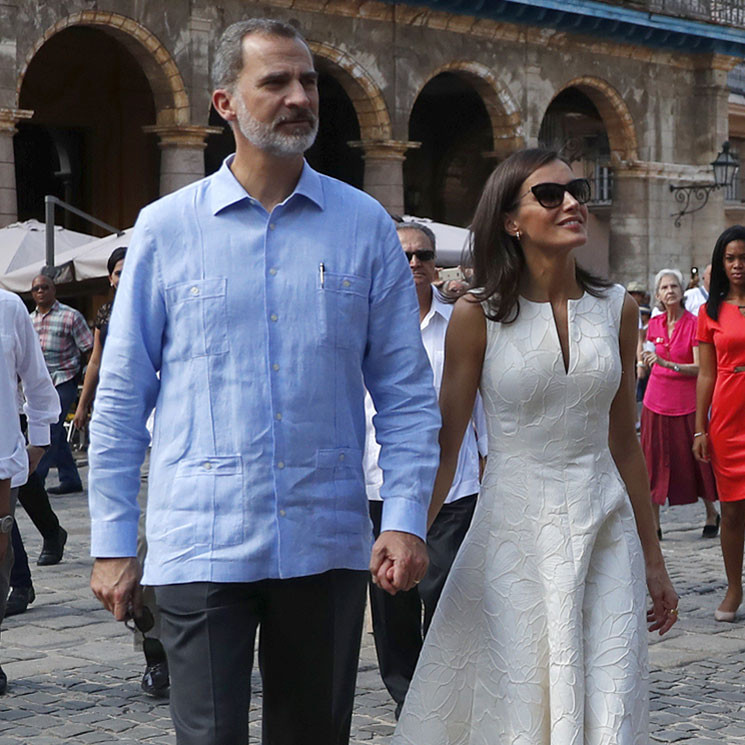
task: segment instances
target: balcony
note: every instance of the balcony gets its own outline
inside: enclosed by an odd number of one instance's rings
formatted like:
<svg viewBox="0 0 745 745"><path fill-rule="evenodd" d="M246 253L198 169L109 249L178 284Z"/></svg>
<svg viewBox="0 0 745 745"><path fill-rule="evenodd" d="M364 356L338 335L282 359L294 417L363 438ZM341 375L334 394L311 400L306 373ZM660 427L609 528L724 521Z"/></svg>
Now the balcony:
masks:
<svg viewBox="0 0 745 745"><path fill-rule="evenodd" d="M615 2L608 0L600 0L608 4L655 14L667 15L690 20L745 27L745 4L740 0L619 0Z"/></svg>

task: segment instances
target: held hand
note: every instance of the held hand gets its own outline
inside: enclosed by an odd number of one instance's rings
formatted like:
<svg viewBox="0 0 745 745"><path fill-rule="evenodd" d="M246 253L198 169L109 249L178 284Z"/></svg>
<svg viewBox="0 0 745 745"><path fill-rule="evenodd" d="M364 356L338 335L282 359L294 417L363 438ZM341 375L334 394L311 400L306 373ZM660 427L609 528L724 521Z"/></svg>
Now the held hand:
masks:
<svg viewBox="0 0 745 745"><path fill-rule="evenodd" d="M141 572L139 563L135 557L125 557L121 558L99 558L95 560L90 583L93 593L114 616L119 621L127 620L131 615L138 616L142 611L142 589L140 584Z"/></svg>
<svg viewBox="0 0 745 745"><path fill-rule="evenodd" d="M395 531L383 531L373 545L370 566L373 582L392 595L410 589L424 577L429 563L426 544L418 537L410 533Z"/></svg>
<svg viewBox="0 0 745 745"><path fill-rule="evenodd" d="M661 636L671 629L678 619L678 607L679 599L663 566L660 570L647 570L647 585L653 603L652 608L647 611L648 631L658 631Z"/></svg>
<svg viewBox="0 0 745 745"><path fill-rule="evenodd" d="M46 448L31 445L27 445L27 454L29 466L29 475L35 471L41 459L46 452Z"/></svg>
<svg viewBox="0 0 745 745"><path fill-rule="evenodd" d="M692 449L694 456L698 461L705 462L709 462L710 460L708 441L708 435L704 433L694 438Z"/></svg>

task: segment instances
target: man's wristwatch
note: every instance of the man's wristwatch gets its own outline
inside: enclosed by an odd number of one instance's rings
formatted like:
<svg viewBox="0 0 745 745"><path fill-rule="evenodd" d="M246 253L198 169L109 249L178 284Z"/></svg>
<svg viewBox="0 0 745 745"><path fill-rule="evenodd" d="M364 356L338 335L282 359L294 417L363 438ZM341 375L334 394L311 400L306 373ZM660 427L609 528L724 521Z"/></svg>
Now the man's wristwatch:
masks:
<svg viewBox="0 0 745 745"><path fill-rule="evenodd" d="M11 515L6 515L0 518L0 533L7 534L11 532L14 524L14 517Z"/></svg>

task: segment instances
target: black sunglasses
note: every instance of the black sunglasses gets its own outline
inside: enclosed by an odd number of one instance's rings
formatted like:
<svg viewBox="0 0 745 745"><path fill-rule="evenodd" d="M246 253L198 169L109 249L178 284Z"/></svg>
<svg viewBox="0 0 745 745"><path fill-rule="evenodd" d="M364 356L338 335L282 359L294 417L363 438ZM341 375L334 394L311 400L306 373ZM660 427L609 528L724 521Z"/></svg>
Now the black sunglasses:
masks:
<svg viewBox="0 0 745 745"><path fill-rule="evenodd" d="M132 631L138 630L140 633L145 634L154 628L154 618L152 613L147 606L143 606L140 615L134 616L132 611L130 608L129 618L125 620L125 625Z"/></svg>
<svg viewBox="0 0 745 745"><path fill-rule="evenodd" d="M565 192L567 192L580 204L585 204L590 200L591 194L591 184L586 178L579 178L563 184L548 182L537 184L518 198L515 202L515 206L519 201L530 193L534 193L533 194L540 205L547 209L557 208L563 203Z"/></svg>
<svg viewBox="0 0 745 745"><path fill-rule="evenodd" d="M432 250L419 250L415 251L406 251L404 252L408 261L411 261L412 256L416 256L417 259L422 262L430 261L434 260L435 256L435 252Z"/></svg>
<svg viewBox="0 0 745 745"><path fill-rule="evenodd" d="M32 286L31 290L32 292L45 291L51 288L48 287L50 286L44 285L34 285L36 286Z"/></svg>

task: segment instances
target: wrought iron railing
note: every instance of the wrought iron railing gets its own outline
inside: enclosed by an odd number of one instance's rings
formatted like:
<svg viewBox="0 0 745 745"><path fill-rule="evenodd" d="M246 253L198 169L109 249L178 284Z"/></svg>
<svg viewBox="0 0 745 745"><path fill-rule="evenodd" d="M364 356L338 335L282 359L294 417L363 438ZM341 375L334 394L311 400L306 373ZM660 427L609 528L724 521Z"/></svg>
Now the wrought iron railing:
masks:
<svg viewBox="0 0 745 745"><path fill-rule="evenodd" d="M745 201L743 198L745 195L743 195L742 181L738 175L730 185L725 186L724 198L726 202L740 202Z"/></svg>
<svg viewBox="0 0 745 745"><path fill-rule="evenodd" d="M636 9L651 13L657 13L695 20L725 24L745 27L745 3L741 0L616 0L602 0L608 4Z"/></svg>

